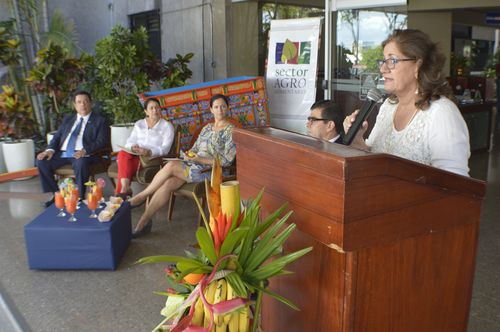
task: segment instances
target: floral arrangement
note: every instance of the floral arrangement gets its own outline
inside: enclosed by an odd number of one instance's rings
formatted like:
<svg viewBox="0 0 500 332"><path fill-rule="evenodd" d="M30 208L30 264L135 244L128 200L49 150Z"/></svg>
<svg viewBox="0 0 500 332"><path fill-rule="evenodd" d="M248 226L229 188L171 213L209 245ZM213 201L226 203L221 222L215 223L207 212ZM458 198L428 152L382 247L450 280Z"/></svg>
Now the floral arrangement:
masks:
<svg viewBox="0 0 500 332"><path fill-rule="evenodd" d="M284 267L307 253L313 248L307 248L282 256L282 246L295 228L295 224L284 225L292 212L287 213L282 217L286 204L264 219L261 219L260 204L263 194L263 190L240 211L239 184L235 181L222 183L222 170L216 158L212 172L211 182L206 181L207 200L210 214L208 221L198 199L195 197L204 221L204 227L199 227L196 232L199 249L196 253L186 252L186 257L178 256L153 256L140 259L137 263L175 262L165 270L169 287L167 292L157 294L168 296L165 307L161 313L165 318L153 331L181 331L257 331L259 327L259 317L262 298L263 294L267 294L297 310L296 306L283 297L267 289L268 279L274 276L289 274Z"/></svg>

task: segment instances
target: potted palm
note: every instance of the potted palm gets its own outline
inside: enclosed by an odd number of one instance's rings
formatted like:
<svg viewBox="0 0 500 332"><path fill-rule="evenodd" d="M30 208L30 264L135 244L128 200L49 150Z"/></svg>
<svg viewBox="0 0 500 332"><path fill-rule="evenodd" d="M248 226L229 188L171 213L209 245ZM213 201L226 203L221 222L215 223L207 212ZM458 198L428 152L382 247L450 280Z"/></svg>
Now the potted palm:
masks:
<svg viewBox="0 0 500 332"><path fill-rule="evenodd" d="M5 85L1 87L3 91L0 95L0 135L7 139L2 143L2 153L6 166L7 172L13 172L34 167L34 158L35 154L34 143L32 139L25 139L33 134L35 123L33 119L32 110L31 106L22 93L16 92L13 86Z"/></svg>

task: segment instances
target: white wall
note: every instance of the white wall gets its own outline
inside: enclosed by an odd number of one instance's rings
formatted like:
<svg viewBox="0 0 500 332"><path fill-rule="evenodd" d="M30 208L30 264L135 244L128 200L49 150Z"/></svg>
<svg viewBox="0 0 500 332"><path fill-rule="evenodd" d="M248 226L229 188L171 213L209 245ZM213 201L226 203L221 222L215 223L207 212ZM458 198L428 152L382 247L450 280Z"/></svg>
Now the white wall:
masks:
<svg viewBox="0 0 500 332"><path fill-rule="evenodd" d="M4 21L10 18L11 17L10 13L10 9L7 0L0 0L0 21Z"/></svg>
<svg viewBox="0 0 500 332"><path fill-rule="evenodd" d="M189 67L193 72L193 76L190 82L195 83L227 78L226 32L226 6L224 0L187 0L183 1L173 0L162 0L161 12L162 30L162 59L166 60L178 54L195 53Z"/></svg>
<svg viewBox="0 0 500 332"><path fill-rule="evenodd" d="M408 14L408 28L421 30L429 35L433 41L438 43L441 51L445 54L447 59L443 70L448 76L450 72L451 36L452 32L452 12L412 12Z"/></svg>
<svg viewBox="0 0 500 332"><path fill-rule="evenodd" d="M158 1L152 0L135 1L131 0L91 0L79 1L57 0L47 0L49 19L56 8L60 9L65 17L72 19L75 23L77 31L79 34L79 45L85 52L94 53L95 44L98 40L106 36L110 33L113 26L119 24L125 27L129 27L129 22L128 15L155 9Z"/></svg>

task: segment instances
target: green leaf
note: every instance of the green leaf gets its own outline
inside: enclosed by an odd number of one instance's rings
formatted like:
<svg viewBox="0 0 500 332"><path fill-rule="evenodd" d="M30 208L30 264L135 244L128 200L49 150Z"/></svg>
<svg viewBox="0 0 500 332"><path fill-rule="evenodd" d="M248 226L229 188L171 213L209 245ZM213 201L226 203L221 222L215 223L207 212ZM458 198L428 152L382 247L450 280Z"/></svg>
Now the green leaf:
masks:
<svg viewBox="0 0 500 332"><path fill-rule="evenodd" d="M252 272L249 272L246 276L249 278L256 280L264 280L274 275L281 274L285 271L281 271L285 266L296 260L311 251L313 247L308 247L276 259L269 263L259 268Z"/></svg>
<svg viewBox="0 0 500 332"><path fill-rule="evenodd" d="M272 291L267 288L263 288L257 285L253 286L260 291L272 297L285 304L291 308L295 310L300 311L300 308L299 308L289 300L278 294Z"/></svg>
<svg viewBox="0 0 500 332"><path fill-rule="evenodd" d="M202 227L199 227L196 233L196 237L200 246L200 247L203 252L207 257L212 265L215 265L217 261L217 258L215 249L213 241L210 236L206 228Z"/></svg>
<svg viewBox="0 0 500 332"><path fill-rule="evenodd" d="M177 267L182 273L187 270L191 271L188 273L204 273L211 272L212 268L200 262L196 262L198 263L196 264L192 262L179 262L177 263Z"/></svg>
<svg viewBox="0 0 500 332"><path fill-rule="evenodd" d="M254 250L254 256L256 251L258 253L261 252L264 248L268 248L271 244L273 238L287 220L292 213L292 211L289 211L286 215L277 222L265 233L264 237L261 238ZM281 251L279 247L275 247L278 252L280 252ZM268 254L272 256L272 252Z"/></svg>
<svg viewBox="0 0 500 332"><path fill-rule="evenodd" d="M231 286L234 290L237 296L244 297L246 298L248 294L245 285L241 279L241 277L235 272L228 274L225 278L226 280Z"/></svg>
<svg viewBox="0 0 500 332"><path fill-rule="evenodd" d="M221 247L219 256L221 257L233 252L233 250L237 243L239 243L244 235L248 232L248 228L243 228L239 227L241 228L236 229L228 234L223 243Z"/></svg>
<svg viewBox="0 0 500 332"><path fill-rule="evenodd" d="M144 257L136 261L136 264L144 264L164 262L178 263L181 262L198 262L195 260L180 256L164 255L158 255L156 256L152 256Z"/></svg>
<svg viewBox="0 0 500 332"><path fill-rule="evenodd" d="M258 222L259 206L251 206L245 210L245 215L244 219L241 224L242 227L249 227L249 231L245 235L242 242L241 249L238 260L241 266L244 268L247 260L251 253L255 237L254 233L255 234Z"/></svg>
<svg viewBox="0 0 500 332"><path fill-rule="evenodd" d="M296 224L290 224L285 230L278 235L267 243L265 247L259 243L259 249L254 251L251 257L249 257L248 262L244 267L245 273L250 272L254 270L261 264L271 257L272 253L282 245L290 235L292 231L296 228Z"/></svg>
<svg viewBox="0 0 500 332"><path fill-rule="evenodd" d="M286 207L287 207L288 203L284 203L283 205L265 219L265 221L259 224L257 228L256 235L259 236L271 226L275 221L283 212Z"/></svg>
<svg viewBox="0 0 500 332"><path fill-rule="evenodd" d="M282 62L285 62L293 59L297 54L298 53L296 45L291 41L288 39L287 38L283 47L282 55L282 59L284 59L286 60Z"/></svg>

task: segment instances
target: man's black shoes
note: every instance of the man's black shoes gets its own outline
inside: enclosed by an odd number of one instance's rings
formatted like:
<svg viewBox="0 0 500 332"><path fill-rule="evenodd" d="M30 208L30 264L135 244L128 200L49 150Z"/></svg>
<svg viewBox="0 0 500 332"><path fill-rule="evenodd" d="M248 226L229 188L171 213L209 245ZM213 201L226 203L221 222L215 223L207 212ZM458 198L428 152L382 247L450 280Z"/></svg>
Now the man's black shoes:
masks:
<svg viewBox="0 0 500 332"><path fill-rule="evenodd" d="M54 203L54 197L53 195L50 199L43 203L43 205L46 209L47 208Z"/></svg>

